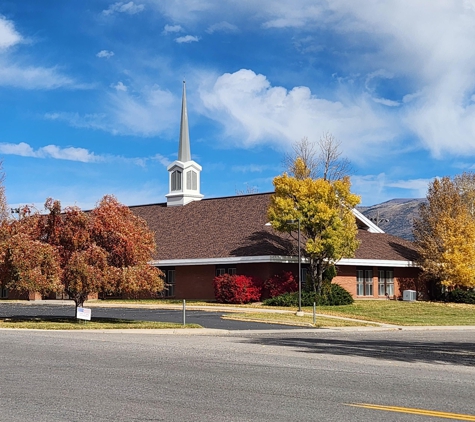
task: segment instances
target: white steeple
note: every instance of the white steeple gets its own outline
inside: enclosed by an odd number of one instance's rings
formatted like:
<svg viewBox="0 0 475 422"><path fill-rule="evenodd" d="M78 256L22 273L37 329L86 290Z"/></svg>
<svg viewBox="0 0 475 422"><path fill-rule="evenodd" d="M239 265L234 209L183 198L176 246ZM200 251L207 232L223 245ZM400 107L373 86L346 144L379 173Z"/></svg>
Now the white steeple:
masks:
<svg viewBox="0 0 475 422"><path fill-rule="evenodd" d="M182 103L179 145L178 159L169 165L167 169L169 173L169 193L166 195L167 199L167 206L181 206L193 201L201 200L203 196L200 192L200 174L202 167L191 159L191 155L189 134L187 110L186 99L186 89L184 80L183 84Z"/></svg>

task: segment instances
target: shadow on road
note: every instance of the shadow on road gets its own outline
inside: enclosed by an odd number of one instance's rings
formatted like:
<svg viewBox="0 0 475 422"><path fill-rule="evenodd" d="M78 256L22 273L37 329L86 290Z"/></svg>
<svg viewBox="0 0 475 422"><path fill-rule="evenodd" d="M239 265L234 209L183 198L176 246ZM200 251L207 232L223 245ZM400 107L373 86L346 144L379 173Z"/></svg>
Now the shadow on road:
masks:
<svg viewBox="0 0 475 422"><path fill-rule="evenodd" d="M328 354L332 355L364 357L390 361L394 361L448 365L475 366L475 342L418 342L383 340L365 340L329 339L285 337L267 337L253 338L247 341L256 344L271 346L291 347L305 353Z"/></svg>

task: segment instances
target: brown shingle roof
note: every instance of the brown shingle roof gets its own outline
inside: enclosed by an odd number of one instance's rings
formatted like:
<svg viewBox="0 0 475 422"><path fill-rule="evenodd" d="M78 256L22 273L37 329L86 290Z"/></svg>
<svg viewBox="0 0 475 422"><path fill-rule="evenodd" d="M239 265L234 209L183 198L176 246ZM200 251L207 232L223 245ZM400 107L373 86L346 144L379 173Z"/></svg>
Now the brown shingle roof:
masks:
<svg viewBox="0 0 475 422"><path fill-rule="evenodd" d="M360 242L360 245L355 254L355 258L360 259L398 260L409 261L415 260L416 256L416 252L413 243L404 239L391 235L383 233L373 233L363 230L359 230L357 237Z"/></svg>
<svg viewBox="0 0 475 422"><path fill-rule="evenodd" d="M271 227L265 226L267 220L266 216L271 194L260 194L228 197L202 200L193 202L183 206L168 207L164 204L138 206L130 207L133 212L147 221L150 227L156 234L157 251L155 259L186 259L273 255L289 255L288 251L292 244L280 235L274 232Z"/></svg>
<svg viewBox="0 0 475 422"><path fill-rule="evenodd" d="M267 225L267 211L272 193L258 194L208 199L190 203L184 206L167 207L165 203L130 207L133 212L147 221L150 227L156 234L157 251L154 259L163 260L180 259L219 258L246 256L291 255L295 241L284 234L277 233ZM361 243L355 258L370 259L413 260L414 250L410 242L387 234L377 234L359 230L358 237Z"/></svg>

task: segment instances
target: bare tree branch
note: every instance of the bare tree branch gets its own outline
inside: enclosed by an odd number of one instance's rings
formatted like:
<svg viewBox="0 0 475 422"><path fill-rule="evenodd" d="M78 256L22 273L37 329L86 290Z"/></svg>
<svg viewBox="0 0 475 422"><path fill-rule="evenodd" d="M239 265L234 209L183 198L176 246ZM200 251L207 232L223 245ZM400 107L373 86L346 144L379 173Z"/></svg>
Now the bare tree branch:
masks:
<svg viewBox="0 0 475 422"><path fill-rule="evenodd" d="M285 154L283 161L283 166L289 174L297 178L302 177L302 170L296 166L298 157L304 163L308 171L308 177L313 179L322 178L329 181L339 180L348 175L352 172L351 165L347 159L341 157L342 153L340 149L341 142L335 138L332 134L325 132L318 142L310 142L306 136L292 145L292 152Z"/></svg>

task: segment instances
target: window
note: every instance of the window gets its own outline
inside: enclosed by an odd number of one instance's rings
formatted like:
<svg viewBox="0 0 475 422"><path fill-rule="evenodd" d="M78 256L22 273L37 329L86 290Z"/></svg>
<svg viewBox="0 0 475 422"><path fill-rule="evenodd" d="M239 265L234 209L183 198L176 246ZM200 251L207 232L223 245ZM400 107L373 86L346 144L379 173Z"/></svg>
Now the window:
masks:
<svg viewBox="0 0 475 422"><path fill-rule="evenodd" d="M171 173L171 191L181 191L182 189L182 172L177 170L176 170Z"/></svg>
<svg viewBox="0 0 475 422"><path fill-rule="evenodd" d="M372 269L357 269L357 296L373 296L373 280Z"/></svg>
<svg viewBox="0 0 475 422"><path fill-rule="evenodd" d="M238 274L237 273L236 267L229 267L219 266L221 267L216 267L216 276L221 276L225 274L234 275Z"/></svg>
<svg viewBox="0 0 475 422"><path fill-rule="evenodd" d="M197 174L195 171L191 170L187 172L186 177L187 181L186 188L189 190L197 190Z"/></svg>
<svg viewBox="0 0 475 422"><path fill-rule="evenodd" d="M174 269L172 270L167 270L166 275L166 285L165 296L167 297L171 297L175 296L175 271Z"/></svg>
<svg viewBox="0 0 475 422"><path fill-rule="evenodd" d="M0 286L0 298L4 299L8 298L8 289L2 286Z"/></svg>
<svg viewBox="0 0 475 422"><path fill-rule="evenodd" d="M391 297L394 296L394 273L393 269L379 269L378 274L378 295L383 296L387 295Z"/></svg>
<svg viewBox="0 0 475 422"><path fill-rule="evenodd" d="M307 279L308 275L309 276L308 272L308 268L304 267L302 267L301 270L301 285L304 286L305 286Z"/></svg>

